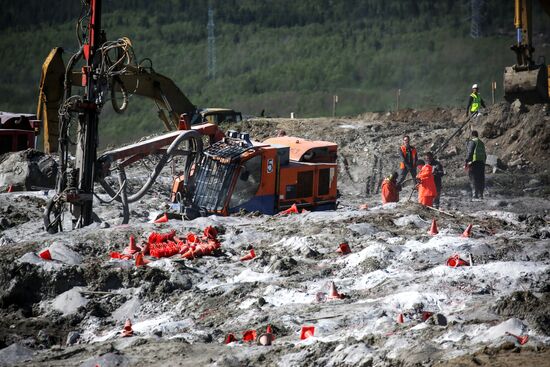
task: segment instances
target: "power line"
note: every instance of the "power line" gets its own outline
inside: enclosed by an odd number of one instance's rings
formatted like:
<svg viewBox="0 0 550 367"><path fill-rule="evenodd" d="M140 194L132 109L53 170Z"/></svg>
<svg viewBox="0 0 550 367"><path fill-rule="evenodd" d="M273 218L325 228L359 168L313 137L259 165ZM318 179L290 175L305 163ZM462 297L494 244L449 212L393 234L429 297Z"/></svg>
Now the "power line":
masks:
<svg viewBox="0 0 550 367"><path fill-rule="evenodd" d="M214 27L215 29L214 20L214 11L212 5L213 1L209 1L208 18L207 30L208 32L208 47L207 62L208 76L210 79L214 79L216 75L216 59L215 40Z"/></svg>
<svg viewBox="0 0 550 367"><path fill-rule="evenodd" d="M484 16L485 0L470 0L471 16L471 25L470 34L472 38L476 39L480 38L484 36Z"/></svg>

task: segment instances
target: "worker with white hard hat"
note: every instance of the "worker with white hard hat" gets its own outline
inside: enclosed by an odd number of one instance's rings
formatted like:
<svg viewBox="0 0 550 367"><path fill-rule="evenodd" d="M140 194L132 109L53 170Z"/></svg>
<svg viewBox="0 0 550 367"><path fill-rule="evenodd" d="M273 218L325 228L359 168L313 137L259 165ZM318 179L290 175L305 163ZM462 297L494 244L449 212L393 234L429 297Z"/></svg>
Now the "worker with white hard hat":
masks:
<svg viewBox="0 0 550 367"><path fill-rule="evenodd" d="M479 90L478 84L477 83L472 85L472 92L469 97L468 107L467 108L466 115L472 114L477 114L480 108L481 107L485 108L486 107L484 101L481 97L478 92Z"/></svg>

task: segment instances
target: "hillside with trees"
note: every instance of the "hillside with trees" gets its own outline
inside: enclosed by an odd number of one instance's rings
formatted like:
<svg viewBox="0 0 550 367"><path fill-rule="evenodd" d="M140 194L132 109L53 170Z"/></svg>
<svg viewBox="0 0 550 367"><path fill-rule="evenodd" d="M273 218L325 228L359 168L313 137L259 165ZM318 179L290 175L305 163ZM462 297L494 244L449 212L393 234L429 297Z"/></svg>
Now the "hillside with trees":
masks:
<svg viewBox="0 0 550 367"><path fill-rule="evenodd" d="M184 1L104 0L103 5L103 26L109 40L127 36L132 40L138 61L149 57L156 71L172 78L193 103L199 106L229 107L242 111L244 115L258 115L263 110L267 116L287 116L291 111L300 117L332 115L332 95L338 95L337 116L355 115L368 111L385 111L396 109L396 93L400 90L399 108L418 108L465 105L471 84L477 82L485 99L491 101L490 82L497 81L497 101L502 97L502 75L504 66L515 63L514 53L508 49L514 40L513 1L487 0L482 11L482 37L474 39L470 34L471 1L357 0L329 0L279 1L229 0L213 2L216 43L216 77L209 78L207 72L207 38L208 2L201 0ZM33 112L36 108L41 65L51 48L61 45L68 56L76 50L75 24L80 12L80 1L59 0L55 5L34 0L4 4L0 17L0 111ZM154 103L144 103L136 97L131 99L128 114L117 115L107 107L101 115L102 143L117 143L162 130L162 123L157 119ZM536 55L550 60L550 20L535 3L535 39Z"/></svg>

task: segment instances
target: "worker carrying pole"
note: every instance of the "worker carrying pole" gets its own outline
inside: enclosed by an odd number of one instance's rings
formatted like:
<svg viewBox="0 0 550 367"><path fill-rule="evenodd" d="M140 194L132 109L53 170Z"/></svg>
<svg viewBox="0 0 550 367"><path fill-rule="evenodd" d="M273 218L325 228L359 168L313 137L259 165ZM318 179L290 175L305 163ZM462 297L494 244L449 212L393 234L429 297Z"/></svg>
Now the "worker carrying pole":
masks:
<svg viewBox="0 0 550 367"><path fill-rule="evenodd" d="M417 173L416 169L417 163L417 152L415 147L410 144L410 136L403 136L403 143L400 147L399 153L401 158L400 167L400 176L398 182L399 185L402 185L406 177L409 172L411 173L411 177L415 178Z"/></svg>

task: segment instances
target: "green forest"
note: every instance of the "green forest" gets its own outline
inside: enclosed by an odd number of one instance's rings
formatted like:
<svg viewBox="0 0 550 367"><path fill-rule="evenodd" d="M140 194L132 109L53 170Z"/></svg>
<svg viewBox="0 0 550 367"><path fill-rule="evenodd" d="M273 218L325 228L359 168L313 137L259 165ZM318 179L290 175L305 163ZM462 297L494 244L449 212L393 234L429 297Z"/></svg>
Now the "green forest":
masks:
<svg viewBox="0 0 550 367"><path fill-rule="evenodd" d="M246 116L259 115L262 110L268 116L287 116L293 111L297 117L331 116L333 96L338 95L336 116L354 116L367 111L386 111L396 109L396 91L400 90L399 108L419 108L465 106L472 83L479 83L485 100L491 101L490 84L497 81L496 100L502 100L502 74L505 66L515 64L515 55L509 48L514 41L513 1L485 0L481 9L481 38L471 38L471 2L450 0L301 0L213 0L216 66L214 79L208 76L207 59L207 30L209 2L205 0L103 0L103 27L109 41L125 36L131 39L138 60L151 58L154 70L171 78L195 105L203 107L226 107L241 111ZM54 4L37 0L4 2L0 18L0 111L35 113L41 66L50 49L57 46L63 47L67 58L78 48L74 27L80 13L81 1L58 0ZM163 129L154 105L136 97L131 99L127 114L117 115L107 107L102 111L100 123L103 145L125 142ZM534 1L534 26L536 55L550 60L550 19Z"/></svg>

